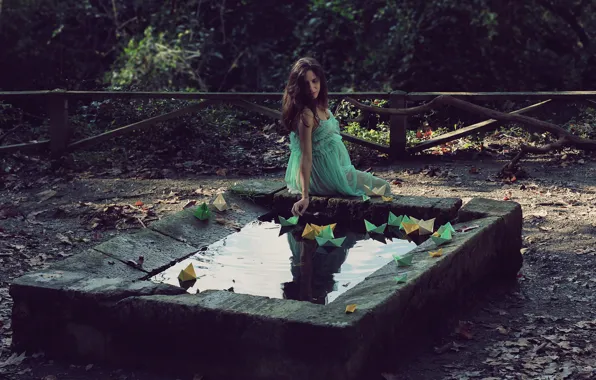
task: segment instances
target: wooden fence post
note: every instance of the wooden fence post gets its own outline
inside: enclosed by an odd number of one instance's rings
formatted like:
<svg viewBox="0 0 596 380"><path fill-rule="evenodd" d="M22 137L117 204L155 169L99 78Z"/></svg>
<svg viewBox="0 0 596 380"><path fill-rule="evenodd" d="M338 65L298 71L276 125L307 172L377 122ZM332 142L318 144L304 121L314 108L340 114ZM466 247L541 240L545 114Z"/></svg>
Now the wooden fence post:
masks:
<svg viewBox="0 0 596 380"><path fill-rule="evenodd" d="M390 118L390 134L389 155L391 159L403 158L407 155L406 146L406 137L408 121L407 120L407 116L392 115ZM402 91L392 91L390 97L389 106L392 108L406 108L406 92Z"/></svg>
<svg viewBox="0 0 596 380"><path fill-rule="evenodd" d="M50 135L50 149L52 158L59 158L66 150L70 136L70 130L68 120L68 101L65 95L55 94L50 94L49 99Z"/></svg>

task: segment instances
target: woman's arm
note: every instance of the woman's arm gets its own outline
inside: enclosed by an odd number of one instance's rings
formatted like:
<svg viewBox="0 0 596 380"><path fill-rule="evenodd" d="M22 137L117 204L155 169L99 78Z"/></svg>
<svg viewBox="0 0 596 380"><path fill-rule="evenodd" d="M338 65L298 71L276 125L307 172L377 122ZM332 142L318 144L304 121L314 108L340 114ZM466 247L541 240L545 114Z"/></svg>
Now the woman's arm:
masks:
<svg viewBox="0 0 596 380"><path fill-rule="evenodd" d="M298 132L300 140L301 151L300 166L300 174L299 172L302 192L302 198L292 206L292 214L302 216L304 212L308 207L309 203L309 189L312 166L312 133L314 125L314 116L311 110L306 109L301 116L298 128Z"/></svg>
<svg viewBox="0 0 596 380"><path fill-rule="evenodd" d="M312 133L314 126L314 117L312 111L308 108L303 111L303 113L299 123L298 129L300 140L301 149L300 170L300 177L302 192L302 199L309 199L309 189L312 166Z"/></svg>

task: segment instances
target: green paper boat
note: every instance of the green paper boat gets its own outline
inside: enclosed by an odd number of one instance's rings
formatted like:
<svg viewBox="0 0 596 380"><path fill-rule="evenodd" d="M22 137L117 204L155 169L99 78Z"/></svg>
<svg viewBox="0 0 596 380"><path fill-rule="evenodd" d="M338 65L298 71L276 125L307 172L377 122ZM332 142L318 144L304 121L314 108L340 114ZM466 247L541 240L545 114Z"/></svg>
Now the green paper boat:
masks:
<svg viewBox="0 0 596 380"><path fill-rule="evenodd" d="M279 216L279 222L281 226L286 227L290 226L294 226L298 223L299 217L297 216L293 216L287 219L281 216Z"/></svg>
<svg viewBox="0 0 596 380"><path fill-rule="evenodd" d="M400 227L404 217L403 215L397 216L391 212L390 211L388 219L388 223L387 223L389 226L398 228Z"/></svg>
<svg viewBox="0 0 596 380"><path fill-rule="evenodd" d="M456 232L450 222L447 222L447 223L439 227L439 228L437 231L437 232L440 236L445 230L449 230L452 233Z"/></svg>
<svg viewBox="0 0 596 380"><path fill-rule="evenodd" d="M412 254L405 254L407 255L399 256L395 255L393 256L396 263L398 267L409 266L413 265L412 264L413 256Z"/></svg>
<svg viewBox="0 0 596 380"><path fill-rule="evenodd" d="M325 238L317 236L316 238L315 238L319 246L324 247L341 247L341 246L347 237L333 238Z"/></svg>
<svg viewBox="0 0 596 380"><path fill-rule="evenodd" d="M332 229L330 225L327 225L315 236L323 239L332 239L334 238L334 234Z"/></svg>
<svg viewBox="0 0 596 380"><path fill-rule="evenodd" d="M204 202L194 211L194 216L200 220L208 220L211 214L207 204Z"/></svg>
<svg viewBox="0 0 596 380"><path fill-rule="evenodd" d="M370 233L370 232L379 234L383 234L387 225L387 223L385 223L379 226L377 226L366 220L364 220L366 229L366 231Z"/></svg>
<svg viewBox="0 0 596 380"><path fill-rule="evenodd" d="M362 200L365 201L369 201L371 199L368 195L364 194L362 196Z"/></svg>
<svg viewBox="0 0 596 380"><path fill-rule="evenodd" d="M439 234L438 232L432 235L431 236L432 241L434 242L436 246L439 246L448 242L452 240L452 235L450 230L449 229L445 229L442 233Z"/></svg>
<svg viewBox="0 0 596 380"><path fill-rule="evenodd" d="M395 281L398 283L406 283L407 279L407 273L405 273L402 275L394 277Z"/></svg>
<svg viewBox="0 0 596 380"><path fill-rule="evenodd" d="M402 219L400 225L400 229L403 230L404 230L404 228L401 224L402 223L413 223L413 222L407 215L403 215Z"/></svg>

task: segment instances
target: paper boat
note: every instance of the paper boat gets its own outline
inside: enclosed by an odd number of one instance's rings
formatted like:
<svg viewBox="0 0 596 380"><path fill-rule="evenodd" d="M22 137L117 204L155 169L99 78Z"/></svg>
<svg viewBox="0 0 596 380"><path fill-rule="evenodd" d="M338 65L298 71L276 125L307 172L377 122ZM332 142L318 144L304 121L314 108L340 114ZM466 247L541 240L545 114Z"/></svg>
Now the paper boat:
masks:
<svg viewBox="0 0 596 380"><path fill-rule="evenodd" d="M394 277L395 281L398 283L406 283L407 279L407 273L405 273L399 276Z"/></svg>
<svg viewBox="0 0 596 380"><path fill-rule="evenodd" d="M365 192L365 194L371 197L378 197L382 196L386 193L387 185L383 185L379 187L373 188L372 189L368 186L367 185L363 185Z"/></svg>
<svg viewBox="0 0 596 380"><path fill-rule="evenodd" d="M440 234L437 232L432 235L431 236L432 241L434 242L436 246L439 246L448 242L452 240L452 235L450 230L446 229Z"/></svg>
<svg viewBox="0 0 596 380"><path fill-rule="evenodd" d="M315 240L315 237L317 237L325 227L328 227L333 231L336 225L336 223L331 224L327 226L320 226L313 224L307 223L303 231L302 236L303 238L311 240Z"/></svg>
<svg viewBox="0 0 596 380"><path fill-rule="evenodd" d="M318 237L318 236L315 238L319 246L326 247L340 247L343 243L345 241L346 237L334 238L328 239L330 238L326 238Z"/></svg>
<svg viewBox="0 0 596 380"><path fill-rule="evenodd" d="M403 224L406 223L415 223L406 215L404 215L399 217L402 217L402 220L400 225L400 229L403 230L404 230Z"/></svg>
<svg viewBox="0 0 596 380"><path fill-rule="evenodd" d="M410 222L402 222L401 226L402 226L406 234L409 235L419 230L419 225L418 223Z"/></svg>
<svg viewBox="0 0 596 380"><path fill-rule="evenodd" d="M228 209L229 208L227 203L224 198L222 194L220 193L215 199L213 203L214 207L216 207L219 211L223 211Z"/></svg>
<svg viewBox="0 0 596 380"><path fill-rule="evenodd" d="M379 226L377 226L366 220L364 220L365 225L366 229L367 232L371 233L383 234L387 225L387 223L385 223Z"/></svg>
<svg viewBox="0 0 596 380"><path fill-rule="evenodd" d="M443 233L443 231L448 230L453 233L456 232L454 228L453 227L450 222L447 222L447 223L439 227L440 228L436 231L440 234L439 235Z"/></svg>
<svg viewBox="0 0 596 380"><path fill-rule="evenodd" d="M197 279L197 277L196 273L192 264L189 264L185 269L181 270L180 274L179 274L178 278L180 282L192 281Z"/></svg>
<svg viewBox="0 0 596 380"><path fill-rule="evenodd" d="M432 234L434 230L434 226L435 218L429 220L423 221L425 220L421 220L418 222L419 230L419 235L427 235Z"/></svg>
<svg viewBox="0 0 596 380"><path fill-rule="evenodd" d="M393 227L399 228L401 225L402 221L404 217L403 215L397 216L391 212L389 214L387 225L388 223L388 226Z"/></svg>
<svg viewBox="0 0 596 380"><path fill-rule="evenodd" d="M204 220L209 219L209 218L211 214L208 205L204 202L194 211L194 216L200 220Z"/></svg>
<svg viewBox="0 0 596 380"><path fill-rule="evenodd" d="M279 216L279 221L280 225L284 227L293 226L297 224L299 219L299 217L297 216L293 216L287 219L281 216Z"/></svg>
<svg viewBox="0 0 596 380"><path fill-rule="evenodd" d="M332 229L330 225L329 225L322 227L320 231L318 232L317 237L319 237L325 239L333 239L334 237L333 229Z"/></svg>
<svg viewBox="0 0 596 380"><path fill-rule="evenodd" d="M395 255L393 256L396 263L398 267L409 266L413 265L412 264L413 256L412 254L405 254L407 255L399 256Z"/></svg>

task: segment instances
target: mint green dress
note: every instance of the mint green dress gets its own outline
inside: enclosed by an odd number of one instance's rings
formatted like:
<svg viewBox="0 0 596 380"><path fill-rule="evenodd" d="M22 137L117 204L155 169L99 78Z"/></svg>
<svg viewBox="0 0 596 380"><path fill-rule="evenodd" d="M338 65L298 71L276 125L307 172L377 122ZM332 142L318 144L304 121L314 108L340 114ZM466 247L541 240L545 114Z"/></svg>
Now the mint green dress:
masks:
<svg viewBox="0 0 596 380"><path fill-rule="evenodd" d="M361 196L365 193L364 184L372 189L386 185L385 195L391 195L390 186L388 182L369 173L356 170L352 164L347 150L340 134L339 123L328 109L330 117L326 120L320 120L320 125L312 132L312 166L309 190L309 194L324 196L340 195L351 196ZM290 132L290 156L286 172L285 179L289 192L295 194L301 194L300 167L301 152L299 135L294 132Z"/></svg>

